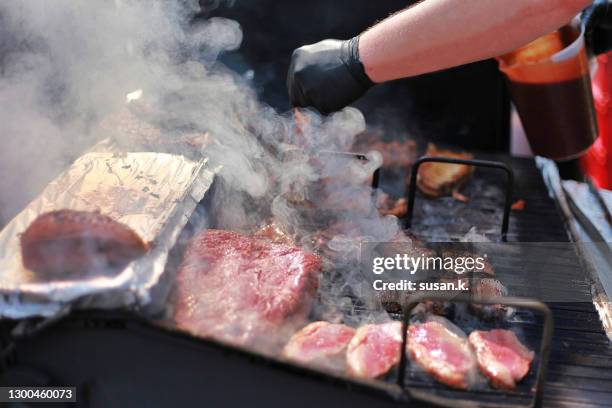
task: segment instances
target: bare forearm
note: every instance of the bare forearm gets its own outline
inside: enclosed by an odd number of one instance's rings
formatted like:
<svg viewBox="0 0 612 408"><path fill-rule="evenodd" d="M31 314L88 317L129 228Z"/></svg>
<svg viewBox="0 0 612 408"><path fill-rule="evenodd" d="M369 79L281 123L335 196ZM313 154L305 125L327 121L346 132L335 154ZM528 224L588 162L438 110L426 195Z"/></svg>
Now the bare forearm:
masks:
<svg viewBox="0 0 612 408"><path fill-rule="evenodd" d="M359 53L367 74L375 83L399 78L413 76L500 55L524 44L565 24L582 9L590 4L592 0L426 0L389 18L362 34L359 45Z"/></svg>

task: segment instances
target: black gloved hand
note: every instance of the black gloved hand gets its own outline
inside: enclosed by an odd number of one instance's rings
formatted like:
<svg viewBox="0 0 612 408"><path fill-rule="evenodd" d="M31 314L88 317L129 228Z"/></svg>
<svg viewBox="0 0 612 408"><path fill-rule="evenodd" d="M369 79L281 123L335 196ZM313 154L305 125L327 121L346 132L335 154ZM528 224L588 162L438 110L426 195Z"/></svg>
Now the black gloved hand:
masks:
<svg viewBox="0 0 612 408"><path fill-rule="evenodd" d="M612 50L612 1L608 0L595 0L592 6L584 10L581 16L581 20L585 27L585 39L588 48L593 54L597 55L605 53Z"/></svg>
<svg viewBox="0 0 612 408"><path fill-rule="evenodd" d="M369 79L359 58L358 46L359 36L346 41L328 39L314 44L301 47L293 52L292 59L287 78L287 85L290 99L293 106L306 107L311 106L325 114L342 109L363 95L374 83Z"/></svg>

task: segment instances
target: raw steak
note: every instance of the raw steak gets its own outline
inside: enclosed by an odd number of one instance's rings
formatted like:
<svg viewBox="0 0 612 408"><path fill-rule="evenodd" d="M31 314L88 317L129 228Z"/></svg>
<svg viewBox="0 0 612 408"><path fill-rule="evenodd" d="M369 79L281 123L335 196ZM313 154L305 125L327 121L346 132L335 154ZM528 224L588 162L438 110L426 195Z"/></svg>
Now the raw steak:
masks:
<svg viewBox="0 0 612 408"><path fill-rule="evenodd" d="M529 371L530 365L534 358L534 352L527 349L518 339L513 331L499 329L488 331L473 331L469 336L469 341L475 350L480 369L490 380L492 386L496 388L507 389L514 389L517 382L523 379Z"/></svg>
<svg viewBox="0 0 612 408"><path fill-rule="evenodd" d="M120 269L131 261L143 255L147 250L147 246L135 232L125 225L97 212L77 211L65 209L42 214L31 223L20 238L22 259L25 268L38 272L47 273L56 275L65 273L99 271Z"/></svg>
<svg viewBox="0 0 612 408"><path fill-rule="evenodd" d="M292 336L284 348L283 355L288 358L302 363L309 364L320 365L334 369L343 370L346 364L346 349L356 330L343 324L334 324L322 321L318 321L308 325Z"/></svg>
<svg viewBox="0 0 612 408"><path fill-rule="evenodd" d="M321 265L319 258L296 247L275 243L229 231L217 230L206 230L193 238L188 247L177 277L175 320L178 327L204 337L211 337L237 345L283 344L292 333L296 325L302 325L317 286L317 280Z"/></svg>
<svg viewBox="0 0 612 408"><path fill-rule="evenodd" d="M437 380L451 387L463 389L468 388L476 369L476 360L464 333L443 318L438 318L429 322L411 325L408 329L407 349L411 357L424 369Z"/></svg>
<svg viewBox="0 0 612 408"><path fill-rule="evenodd" d="M401 331L402 323L395 321L382 324L376 324L366 325L359 328L350 342L347 351L347 361L349 373L357 377L366 378L376 378L386 373L399 362L400 357L402 338Z"/></svg>

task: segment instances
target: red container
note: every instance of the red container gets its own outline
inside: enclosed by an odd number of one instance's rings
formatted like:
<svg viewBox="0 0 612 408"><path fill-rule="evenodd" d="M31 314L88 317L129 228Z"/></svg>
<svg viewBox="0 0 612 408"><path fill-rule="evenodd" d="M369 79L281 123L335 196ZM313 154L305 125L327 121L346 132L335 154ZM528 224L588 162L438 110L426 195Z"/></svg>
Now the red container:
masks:
<svg viewBox="0 0 612 408"><path fill-rule="evenodd" d="M597 135L597 127L589 71L589 67L584 44L584 32L574 25L568 25L498 58L501 70L506 76L511 95L522 121L528 141L534 154L540 155L559 161L565 161L578 158L584 155L592 145Z"/></svg>
<svg viewBox="0 0 612 408"><path fill-rule="evenodd" d="M599 137L587 153L581 160L583 168L600 188L612 189L612 76L612 52L601 55L597 57L598 66L593 81L593 94L598 123L599 133Z"/></svg>

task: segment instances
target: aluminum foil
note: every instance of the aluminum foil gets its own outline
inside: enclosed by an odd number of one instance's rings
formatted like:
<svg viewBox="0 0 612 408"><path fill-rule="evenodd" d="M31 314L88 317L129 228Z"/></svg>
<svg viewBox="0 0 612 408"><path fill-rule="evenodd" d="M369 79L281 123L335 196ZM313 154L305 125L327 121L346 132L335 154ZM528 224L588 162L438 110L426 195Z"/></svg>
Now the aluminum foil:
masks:
<svg viewBox="0 0 612 408"><path fill-rule="evenodd" d="M103 308L147 305L151 300L151 290L158 283L166 265L168 254L193 211L211 185L216 171L208 166L206 158L191 160L181 155L149 152L117 152L112 142L106 141L100 144L104 151L93 151L84 155L56 179L0 232L0 316L14 318L38 316L51 317L73 306ZM121 272L112 276L100 276L66 280L49 280L24 268L22 264L19 236L39 214L57 209L99 211L130 227L146 242L151 243L151 249L146 255L132 262Z"/></svg>

